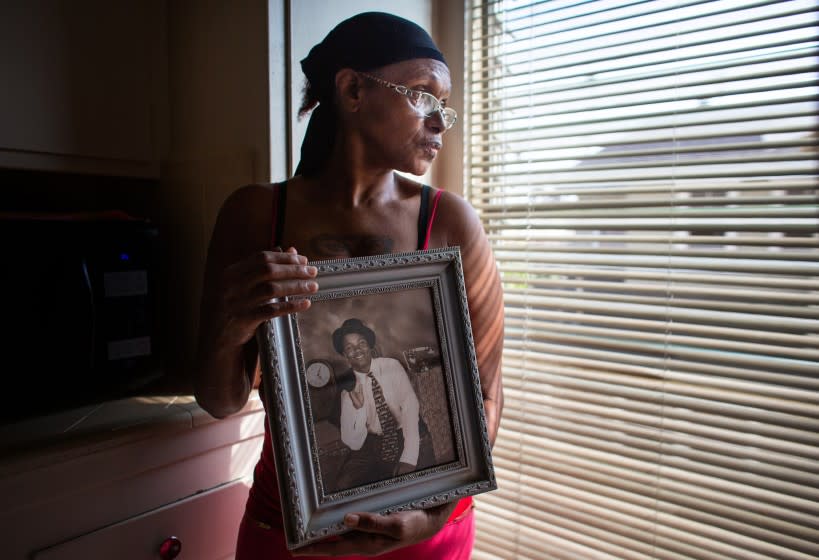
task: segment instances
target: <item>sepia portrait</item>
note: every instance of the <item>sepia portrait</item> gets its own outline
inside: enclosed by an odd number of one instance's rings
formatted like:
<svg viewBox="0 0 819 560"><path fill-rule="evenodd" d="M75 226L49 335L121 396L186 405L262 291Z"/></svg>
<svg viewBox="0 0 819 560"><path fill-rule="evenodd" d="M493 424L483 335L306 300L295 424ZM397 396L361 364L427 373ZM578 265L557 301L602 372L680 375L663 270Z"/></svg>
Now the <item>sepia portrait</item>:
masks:
<svg viewBox="0 0 819 560"><path fill-rule="evenodd" d="M329 494L451 462L456 456L445 380L441 362L441 349L433 312L433 300L430 287L408 290L315 301L309 310L299 316L299 331L312 333L309 338L301 338L324 492Z"/></svg>

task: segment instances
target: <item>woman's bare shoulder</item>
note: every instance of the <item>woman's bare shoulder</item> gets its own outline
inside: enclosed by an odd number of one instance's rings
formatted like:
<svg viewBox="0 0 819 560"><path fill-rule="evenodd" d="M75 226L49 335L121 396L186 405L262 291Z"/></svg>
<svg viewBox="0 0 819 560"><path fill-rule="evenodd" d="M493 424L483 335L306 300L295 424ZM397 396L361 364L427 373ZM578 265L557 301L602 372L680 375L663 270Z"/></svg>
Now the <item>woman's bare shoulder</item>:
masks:
<svg viewBox="0 0 819 560"><path fill-rule="evenodd" d="M222 205L221 212L233 214L237 212L241 214L254 209L259 210L264 203L268 203L272 206L273 184L249 184L236 189L227 197Z"/></svg>
<svg viewBox="0 0 819 560"><path fill-rule="evenodd" d="M462 246L470 244L478 239L482 238L483 228L479 216L470 203L461 196L450 191L442 190L436 214L433 233L443 236L446 246L453 246L457 245Z"/></svg>
<svg viewBox="0 0 819 560"><path fill-rule="evenodd" d="M226 198L221 207L214 228L212 242L226 249L230 248L244 255L254 251L267 249L271 236L273 205L273 189L271 184L249 184L235 190Z"/></svg>

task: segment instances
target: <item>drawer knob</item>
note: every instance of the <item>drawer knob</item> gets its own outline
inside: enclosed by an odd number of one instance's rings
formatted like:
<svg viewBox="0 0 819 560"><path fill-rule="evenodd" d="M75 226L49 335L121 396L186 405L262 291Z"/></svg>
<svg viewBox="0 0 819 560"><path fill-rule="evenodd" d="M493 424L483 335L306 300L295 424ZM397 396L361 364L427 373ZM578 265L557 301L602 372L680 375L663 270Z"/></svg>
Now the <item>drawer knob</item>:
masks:
<svg viewBox="0 0 819 560"><path fill-rule="evenodd" d="M159 553L161 560L174 560L179 554L181 552L182 544L181 540L174 536L166 538L161 544L159 548Z"/></svg>

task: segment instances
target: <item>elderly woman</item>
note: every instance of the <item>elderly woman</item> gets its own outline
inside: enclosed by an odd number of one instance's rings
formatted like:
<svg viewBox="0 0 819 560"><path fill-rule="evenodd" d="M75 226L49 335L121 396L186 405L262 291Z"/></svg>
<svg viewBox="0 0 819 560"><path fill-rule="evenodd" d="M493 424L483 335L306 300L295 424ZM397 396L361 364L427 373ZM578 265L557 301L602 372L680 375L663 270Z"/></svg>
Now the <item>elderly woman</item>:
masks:
<svg viewBox="0 0 819 560"><path fill-rule="evenodd" d="M482 226L473 209L461 197L421 185L394 172L424 175L443 145L444 134L456 121L455 111L445 106L451 83L445 59L426 32L412 22L385 13L365 13L343 21L301 61L307 80L302 113L312 112L296 176L282 184L245 186L231 195L222 206L212 237L206 267L196 379L196 398L202 407L217 418L237 412L246 402L258 374L259 360L254 334L259 324L274 317L304 311L311 303L305 296L317 291L316 269L308 264L310 260L351 257L451 246L460 246L490 439L493 443L500 420L502 401L500 366L503 324L502 297L496 266ZM297 550L295 555L370 556L385 553L384 558L469 558L474 534L471 498L433 508L382 515L351 511L344 519L351 531L339 537ZM267 431L239 536L237 559L287 558L271 440Z"/></svg>

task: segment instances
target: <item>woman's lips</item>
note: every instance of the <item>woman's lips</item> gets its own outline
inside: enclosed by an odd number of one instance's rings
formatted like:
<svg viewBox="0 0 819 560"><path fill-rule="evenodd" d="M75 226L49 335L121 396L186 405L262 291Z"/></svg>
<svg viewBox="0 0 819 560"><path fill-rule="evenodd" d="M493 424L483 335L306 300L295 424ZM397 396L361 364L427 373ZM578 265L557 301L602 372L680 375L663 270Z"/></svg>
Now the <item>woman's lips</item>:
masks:
<svg viewBox="0 0 819 560"><path fill-rule="evenodd" d="M436 156L438 151L442 148L442 143L435 141L424 142L421 146L425 154L432 158Z"/></svg>

